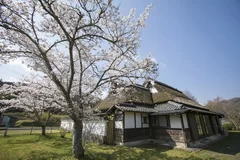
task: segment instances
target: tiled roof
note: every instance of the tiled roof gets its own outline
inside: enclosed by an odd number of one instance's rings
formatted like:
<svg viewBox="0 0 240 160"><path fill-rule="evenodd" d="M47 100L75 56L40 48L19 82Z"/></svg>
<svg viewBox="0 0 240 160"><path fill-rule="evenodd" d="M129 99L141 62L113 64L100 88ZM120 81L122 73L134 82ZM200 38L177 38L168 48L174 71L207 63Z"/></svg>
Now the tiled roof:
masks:
<svg viewBox="0 0 240 160"><path fill-rule="evenodd" d="M184 113L188 110L186 109L180 109L178 110L173 110L165 111L161 111L151 114L152 115L166 115L180 113Z"/></svg>
<svg viewBox="0 0 240 160"><path fill-rule="evenodd" d="M120 109L122 111L127 111L136 112L140 112L153 113L157 111L156 109L152 108L143 107L135 106L130 106L132 107L128 106L120 106L116 105L115 107L118 109Z"/></svg>
<svg viewBox="0 0 240 160"><path fill-rule="evenodd" d="M198 112L211 114L223 116L224 118L224 115L223 114L212 111L208 110L197 109L195 108L187 107L185 108L189 111Z"/></svg>
<svg viewBox="0 0 240 160"><path fill-rule="evenodd" d="M159 104L155 106L155 108L158 112L161 111L169 111L183 109L183 105L181 104L170 101L167 103Z"/></svg>
<svg viewBox="0 0 240 160"><path fill-rule="evenodd" d="M187 106L183 104L178 103L170 101L168 103L160 104L155 106L155 109L158 111L152 114L153 115L162 115L171 114L180 113L184 113L188 111L198 112L212 114L216 115L220 115L223 116L222 114L208 110L208 109L195 108Z"/></svg>

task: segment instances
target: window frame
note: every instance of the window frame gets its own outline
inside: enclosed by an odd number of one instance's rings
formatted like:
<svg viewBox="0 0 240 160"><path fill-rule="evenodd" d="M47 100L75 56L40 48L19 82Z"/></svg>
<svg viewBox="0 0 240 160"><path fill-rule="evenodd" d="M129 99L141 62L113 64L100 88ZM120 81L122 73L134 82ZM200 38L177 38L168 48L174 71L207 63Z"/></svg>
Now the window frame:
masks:
<svg viewBox="0 0 240 160"><path fill-rule="evenodd" d="M123 121L123 114L115 114L115 121ZM117 117L117 116L122 116L118 118ZM119 120L119 118L120 118L120 119Z"/></svg>
<svg viewBox="0 0 240 160"><path fill-rule="evenodd" d="M148 116L144 116L142 115L141 119L142 117L142 124L149 124L149 117ZM145 121L146 119L146 123Z"/></svg>
<svg viewBox="0 0 240 160"><path fill-rule="evenodd" d="M156 116L152 116L151 119L151 125L152 127L163 128L170 128L170 119L169 115L158 115ZM161 124L160 121L160 117L165 117L166 121L166 126L159 125Z"/></svg>
<svg viewBox="0 0 240 160"><path fill-rule="evenodd" d="M195 115L196 122L197 126L197 129L199 137L204 137L205 136L203 127L204 127L202 123L202 118L203 120L202 115L197 115L199 114Z"/></svg>

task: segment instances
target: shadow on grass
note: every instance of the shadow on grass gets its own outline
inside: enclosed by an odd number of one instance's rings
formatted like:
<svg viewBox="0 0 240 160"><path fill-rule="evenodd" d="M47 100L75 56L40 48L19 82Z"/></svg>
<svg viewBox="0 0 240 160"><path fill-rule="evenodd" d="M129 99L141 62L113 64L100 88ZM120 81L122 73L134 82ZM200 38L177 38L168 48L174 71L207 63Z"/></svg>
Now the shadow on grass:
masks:
<svg viewBox="0 0 240 160"><path fill-rule="evenodd" d="M40 134L34 134L30 135L19 135L9 136L5 137L8 143L11 144L26 144L35 143L41 141L47 141L56 143L55 145L57 146L67 142L70 142L71 144L71 138L60 138L60 136L56 136L57 134L46 135L44 136Z"/></svg>
<svg viewBox="0 0 240 160"><path fill-rule="evenodd" d="M30 160L42 160L57 159L62 159L62 157L64 157L69 156L69 158L72 154L71 151L68 155L65 153L59 153L47 151L32 151L28 156L27 154L27 158ZM19 158L19 160L25 160L25 158Z"/></svg>
<svg viewBox="0 0 240 160"><path fill-rule="evenodd" d="M172 148L156 146L156 148L155 148L152 146L142 147L138 148L132 147L134 148L122 146L111 146L112 152L108 152L106 151L110 151L110 147L109 150L107 146L105 147L101 147L101 150L91 149L87 151L86 155L83 160L97 160L95 159L102 160L161 160L190 160L188 159L195 160L202 160L202 158L196 157L192 155L184 158L182 157L170 156L165 153L163 152L165 152L172 149ZM216 160L215 158L211 158L208 160Z"/></svg>
<svg viewBox="0 0 240 160"><path fill-rule="evenodd" d="M207 150L220 153L225 154L235 155L239 153L240 153L240 132L236 132L230 131L228 134L228 136L219 142L214 144L208 148L205 149Z"/></svg>

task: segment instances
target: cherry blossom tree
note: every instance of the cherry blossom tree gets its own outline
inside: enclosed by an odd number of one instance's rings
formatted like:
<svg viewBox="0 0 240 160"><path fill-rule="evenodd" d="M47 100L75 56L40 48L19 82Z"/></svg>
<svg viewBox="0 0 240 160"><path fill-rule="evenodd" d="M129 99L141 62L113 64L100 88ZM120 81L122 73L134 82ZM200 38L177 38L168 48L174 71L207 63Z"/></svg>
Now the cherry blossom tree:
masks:
<svg viewBox="0 0 240 160"><path fill-rule="evenodd" d="M5 62L12 58L25 57L26 64L33 69L45 73L55 84L56 88L60 91L66 102L67 106L67 113L74 122L73 141L73 149L74 157L78 159L84 155L84 150L82 144L82 135L83 121L85 116L84 111L90 107L102 94L108 90L111 82L119 80L129 83L136 83L145 78L156 78L158 68L156 62L150 55L143 59L139 58L138 50L140 43L140 36L141 30L145 25L145 20L147 19L151 5L141 14L139 18L135 18L135 9L131 9L129 15L123 16L119 13L119 8L113 5L111 0L57 0L26 0L22 1L0 0L0 55Z"/></svg>
<svg viewBox="0 0 240 160"><path fill-rule="evenodd" d="M53 114L65 109L66 104L64 100L64 98L60 95L58 90L54 90L54 87L51 86L52 82L45 79L35 77L32 79L24 79L19 83L15 83L11 85L5 84L1 87L0 88L0 94L2 95L6 95L7 97L11 96L13 98L5 98L0 100L1 106L0 111L4 111L9 109L12 108L22 109L26 115L27 117L32 119L39 124L42 128L42 135L46 134L45 130L46 126L50 119ZM47 116L43 116L45 112L46 114L47 112Z"/></svg>

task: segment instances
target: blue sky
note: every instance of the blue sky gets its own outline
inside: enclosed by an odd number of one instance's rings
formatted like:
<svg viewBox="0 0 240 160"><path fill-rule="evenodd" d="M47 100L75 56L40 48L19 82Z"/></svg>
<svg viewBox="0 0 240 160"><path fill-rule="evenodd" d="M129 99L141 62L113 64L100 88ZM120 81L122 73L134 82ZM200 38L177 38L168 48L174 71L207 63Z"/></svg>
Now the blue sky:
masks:
<svg viewBox="0 0 240 160"><path fill-rule="evenodd" d="M219 95L225 99L240 96L240 1L236 0L175 0L120 0L114 3L120 4L120 11L126 15L131 8L137 8L137 16L143 11L147 5L152 3L152 8L148 19L146 23L147 27L143 29L142 36L142 41L140 50L140 54L145 56L150 50L159 63L159 75L158 80L168 84L182 91L187 89L197 98L200 103L205 103Z"/></svg>
<svg viewBox="0 0 240 160"><path fill-rule="evenodd" d="M141 46L139 50L140 56L145 57L150 50L153 56L159 63L159 75L158 80L170 85L182 91L189 90L198 100L202 104L218 96L228 99L234 97L240 96L240 7L240 1L236 0L160 0L115 0L114 3L120 6L120 10L123 15L127 15L132 7L137 9L137 16L142 13L147 5L152 3L152 8L148 19L146 23L147 25L143 30L141 40L142 38ZM22 74L29 74L30 70L21 64L21 60L17 60L9 65L0 65L0 77L4 80L14 80Z"/></svg>

